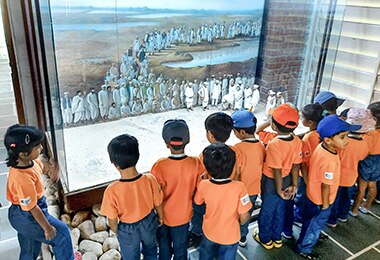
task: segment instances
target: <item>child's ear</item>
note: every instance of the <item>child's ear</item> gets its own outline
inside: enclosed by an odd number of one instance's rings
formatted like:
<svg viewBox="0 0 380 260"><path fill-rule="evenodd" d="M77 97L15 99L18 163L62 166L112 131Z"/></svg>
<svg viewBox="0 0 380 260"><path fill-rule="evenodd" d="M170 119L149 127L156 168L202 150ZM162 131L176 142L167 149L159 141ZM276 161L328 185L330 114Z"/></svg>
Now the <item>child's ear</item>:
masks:
<svg viewBox="0 0 380 260"><path fill-rule="evenodd" d="M278 130L277 126L274 124L272 120L271 121L271 126L272 130L273 130L277 132Z"/></svg>
<svg viewBox="0 0 380 260"><path fill-rule="evenodd" d="M329 145L333 142L332 138L326 137L322 140L327 144Z"/></svg>
<svg viewBox="0 0 380 260"><path fill-rule="evenodd" d="M206 136L207 134L207 139L210 140L215 140L215 138L213 134L209 131L207 131Z"/></svg>

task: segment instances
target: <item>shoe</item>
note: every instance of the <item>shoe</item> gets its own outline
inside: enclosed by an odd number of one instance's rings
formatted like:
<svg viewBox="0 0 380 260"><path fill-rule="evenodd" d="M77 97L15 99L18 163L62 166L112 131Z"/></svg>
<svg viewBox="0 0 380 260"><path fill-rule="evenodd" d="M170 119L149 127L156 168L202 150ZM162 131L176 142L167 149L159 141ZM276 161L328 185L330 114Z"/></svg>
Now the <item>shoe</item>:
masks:
<svg viewBox="0 0 380 260"><path fill-rule="evenodd" d="M245 236L241 237L241 238L239 242L239 246L242 247L246 247L247 243L247 239L246 236Z"/></svg>
<svg viewBox="0 0 380 260"><path fill-rule="evenodd" d="M349 213L349 215L353 217L357 217L358 215L358 213L354 213L354 212L350 210Z"/></svg>
<svg viewBox="0 0 380 260"><path fill-rule="evenodd" d="M342 218L338 218L339 221L343 223L347 222L347 218L343 219Z"/></svg>
<svg viewBox="0 0 380 260"><path fill-rule="evenodd" d="M196 235L196 234L191 232L190 235L189 247L193 247L195 248L199 247L202 239L202 235Z"/></svg>
<svg viewBox="0 0 380 260"><path fill-rule="evenodd" d="M273 241L273 246L276 248L281 248L283 244L282 241L283 240L275 240L277 241Z"/></svg>
<svg viewBox="0 0 380 260"><path fill-rule="evenodd" d="M338 225L336 224L332 224L327 222L326 225L331 228L334 228Z"/></svg>
<svg viewBox="0 0 380 260"><path fill-rule="evenodd" d="M283 231L281 234L281 236L287 239L293 239L294 238L291 234L290 236L285 234Z"/></svg>
<svg viewBox="0 0 380 260"><path fill-rule="evenodd" d="M255 240L266 249L269 250L273 248L273 243L270 239L270 241L266 243L262 243L260 240L259 236L258 229L255 229L252 235Z"/></svg>
<svg viewBox="0 0 380 260"><path fill-rule="evenodd" d="M320 233L318 240L322 241L325 240L329 239L330 238L326 235L322 233Z"/></svg>
<svg viewBox="0 0 380 260"><path fill-rule="evenodd" d="M367 209L363 207L359 207L359 211L364 214L367 214L368 212L368 210Z"/></svg>
<svg viewBox="0 0 380 260"><path fill-rule="evenodd" d="M319 255L318 254L314 252L308 253L301 253L303 252L299 253L299 257L300 256L306 259L311 259L311 260L315 259L319 259Z"/></svg>

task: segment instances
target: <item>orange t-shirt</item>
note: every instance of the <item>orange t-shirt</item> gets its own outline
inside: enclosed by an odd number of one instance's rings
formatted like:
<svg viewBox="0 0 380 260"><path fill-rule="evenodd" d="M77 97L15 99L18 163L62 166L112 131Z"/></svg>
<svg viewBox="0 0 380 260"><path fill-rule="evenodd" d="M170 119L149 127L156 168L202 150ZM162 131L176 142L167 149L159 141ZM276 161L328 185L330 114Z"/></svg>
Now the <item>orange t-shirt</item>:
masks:
<svg viewBox="0 0 380 260"><path fill-rule="evenodd" d="M322 183L330 186L329 204L331 205L335 200L339 185L341 172L341 165L339 155L332 153L323 147L322 144L319 144L313 153L310 162L308 181L308 185L306 186L306 190L307 196L311 201L317 205L322 205Z"/></svg>
<svg viewBox="0 0 380 260"><path fill-rule="evenodd" d="M212 178L210 174L207 171L205 167L204 170L205 168L203 175L202 173L201 179L210 179ZM234 180L236 173L237 169L237 165L235 161L235 164L231 174L229 178L232 180ZM203 165L203 153L204 152L200 153L199 158L201 161ZM229 145L229 147L235 152L235 156L236 154L235 147Z"/></svg>
<svg viewBox="0 0 380 260"><path fill-rule="evenodd" d="M358 165L359 161L364 160L368 155L370 151L370 147L368 146L368 142L366 141L367 135L362 135L360 140L353 137L349 134L348 143L345 148L338 151L340 157L341 163L341 171L340 182L339 186L346 187L350 187L354 185L357 179L358 175Z"/></svg>
<svg viewBox="0 0 380 260"><path fill-rule="evenodd" d="M239 214L243 214L248 212L252 206L246 188L242 182L227 180L218 182L213 179L209 180L202 180L199 185L197 192L194 198L195 203L199 205L206 203L206 210L202 229L205 236L212 241L219 244L228 245L237 243L240 239L240 231Z"/></svg>
<svg viewBox="0 0 380 260"><path fill-rule="evenodd" d="M184 156L182 157L171 157L158 160L152 167L151 172L156 178L163 192L163 200L164 224L168 226L176 226L183 225L189 222L192 216L192 200L199 182L201 174L205 171L203 164L197 157Z"/></svg>
<svg viewBox="0 0 380 260"><path fill-rule="evenodd" d="M308 165L313 152L316 148L320 142L320 137L316 129L305 134L303 138L302 137L303 145L303 162L304 162Z"/></svg>
<svg viewBox="0 0 380 260"><path fill-rule="evenodd" d="M37 160L32 161L32 165L25 167L10 167L9 172L6 193L7 200L14 204L20 205L21 209L25 211L28 211L34 208L37 204L38 199L42 197L44 193L44 189L43 182L41 176L44 167L42 162L38 158Z"/></svg>
<svg viewBox="0 0 380 260"><path fill-rule="evenodd" d="M273 169L281 169L282 177L288 176L292 168L293 164L300 164L302 161L302 141L296 136L292 135L285 138L278 136L269 142L266 148L266 158L264 163L263 172L266 176L270 178L274 178Z"/></svg>
<svg viewBox="0 0 380 260"><path fill-rule="evenodd" d="M132 224L142 219L150 213L154 208L154 207L162 204L163 196L161 189L154 176L150 174L140 174L131 179L121 179L110 184L104 192L101 208L101 214L110 219L114 219L118 218L122 222Z"/></svg>
<svg viewBox="0 0 380 260"><path fill-rule="evenodd" d="M240 169L240 177L239 181L244 183L248 191L248 195L256 195L260 193L260 184L262 173L263 164L265 155L265 149L263 145L259 140L254 141L246 140L239 143L234 146L236 154L236 164Z"/></svg>
<svg viewBox="0 0 380 260"><path fill-rule="evenodd" d="M258 137L259 135L259 140L262 141L265 146L270 142L268 141L270 141L275 138L278 134L274 132L262 131L260 133L259 131Z"/></svg>
<svg viewBox="0 0 380 260"><path fill-rule="evenodd" d="M371 147L370 154L373 155L379 155L380 153L380 129L376 129L376 130L370 132L369 134L371 138Z"/></svg>

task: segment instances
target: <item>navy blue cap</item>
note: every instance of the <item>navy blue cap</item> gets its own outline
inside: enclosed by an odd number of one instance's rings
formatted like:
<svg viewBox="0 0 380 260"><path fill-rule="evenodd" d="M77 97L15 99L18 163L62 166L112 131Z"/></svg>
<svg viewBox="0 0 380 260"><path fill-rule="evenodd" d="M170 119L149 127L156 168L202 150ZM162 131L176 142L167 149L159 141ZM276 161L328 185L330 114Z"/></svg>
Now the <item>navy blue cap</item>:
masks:
<svg viewBox="0 0 380 260"><path fill-rule="evenodd" d="M341 119L336 115L331 115L324 117L319 123L317 129L318 134L319 133L321 139L325 138L326 137L331 137L341 132L352 131L356 131L360 129L362 125L352 125L346 122Z"/></svg>
<svg viewBox="0 0 380 260"><path fill-rule="evenodd" d="M238 110L240 111L236 111L231 114L231 117L233 121L233 127L236 128L247 128L255 126L255 124L253 120L255 117L253 113L248 111L249 110Z"/></svg>
<svg viewBox="0 0 380 260"><path fill-rule="evenodd" d="M162 132L162 136L165 142L170 144L173 145L180 145L189 143L190 139L189 129L188 126L184 120L180 119L170 119L172 120L167 120L164 124Z"/></svg>
<svg viewBox="0 0 380 260"><path fill-rule="evenodd" d="M316 97L315 97L314 101L315 105L317 103L321 105L327 101L333 98L335 98L337 101L337 106L343 105L341 104L346 100L338 98L337 98L334 93L327 91L320 91Z"/></svg>

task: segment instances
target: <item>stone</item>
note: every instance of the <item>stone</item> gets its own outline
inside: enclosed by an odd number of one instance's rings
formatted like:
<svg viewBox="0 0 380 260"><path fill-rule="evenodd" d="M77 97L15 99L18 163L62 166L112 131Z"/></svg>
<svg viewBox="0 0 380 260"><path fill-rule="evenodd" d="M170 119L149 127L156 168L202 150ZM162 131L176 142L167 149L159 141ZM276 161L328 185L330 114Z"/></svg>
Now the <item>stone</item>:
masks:
<svg viewBox="0 0 380 260"><path fill-rule="evenodd" d="M91 212L89 211L80 211L76 213L73 218L72 222L72 226L75 227L79 226L82 223L90 217Z"/></svg>
<svg viewBox="0 0 380 260"><path fill-rule="evenodd" d="M74 211L69 209L68 206L69 205L65 203L64 206L64 212L68 214L70 214L74 213Z"/></svg>
<svg viewBox="0 0 380 260"><path fill-rule="evenodd" d="M58 205L58 200L57 200L52 196L47 196L46 199L48 205Z"/></svg>
<svg viewBox="0 0 380 260"><path fill-rule="evenodd" d="M59 219L60 213L60 209L58 205L49 205L48 208L48 213L54 217L54 218Z"/></svg>
<svg viewBox="0 0 380 260"><path fill-rule="evenodd" d="M95 225L96 220L97 216L93 214L92 214L90 218L91 220L94 224Z"/></svg>
<svg viewBox="0 0 380 260"><path fill-rule="evenodd" d="M106 217L100 216L96 218L95 223L95 227L96 231L103 231L108 230L107 221Z"/></svg>
<svg viewBox="0 0 380 260"><path fill-rule="evenodd" d="M121 258L121 254L115 249L110 249L110 250L103 254L99 259L100 260L120 260Z"/></svg>
<svg viewBox="0 0 380 260"><path fill-rule="evenodd" d="M72 239L72 244L74 251L77 251L78 249L78 244L80 236L80 230L77 228L75 228L70 231L71 241Z"/></svg>
<svg viewBox="0 0 380 260"><path fill-rule="evenodd" d="M83 240L80 242L79 249L80 251L85 253L89 252L93 252L97 257L101 256L103 253L102 246L100 243L89 240Z"/></svg>
<svg viewBox="0 0 380 260"><path fill-rule="evenodd" d="M97 216L102 216L100 213L101 204L95 204L97 205L93 205L92 209L93 213Z"/></svg>
<svg viewBox="0 0 380 260"><path fill-rule="evenodd" d="M100 231L102 232L98 232L90 235L90 240L92 240L96 242L102 243L103 245L103 243L106 239L107 237L108 239L108 232L106 231Z"/></svg>
<svg viewBox="0 0 380 260"><path fill-rule="evenodd" d="M93 252L86 252L86 253L82 255L82 260L96 260L98 259L97 255Z"/></svg>
<svg viewBox="0 0 380 260"><path fill-rule="evenodd" d="M104 252L106 252L110 250L110 249L114 249L118 250L119 246L119 243L116 237L108 237L104 242L102 247Z"/></svg>
<svg viewBox="0 0 380 260"><path fill-rule="evenodd" d="M109 231L109 237L115 237L116 235L112 230L111 228Z"/></svg>
<svg viewBox="0 0 380 260"><path fill-rule="evenodd" d="M66 214L62 214L60 218L62 222L63 222L70 227L71 225L71 217L70 215L65 213Z"/></svg>
<svg viewBox="0 0 380 260"><path fill-rule="evenodd" d="M86 220L78 226L78 227L80 231L81 238L85 239L89 239L91 234L94 234L95 232L95 230L93 222L90 220Z"/></svg>

